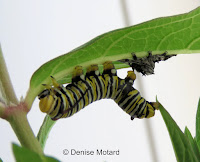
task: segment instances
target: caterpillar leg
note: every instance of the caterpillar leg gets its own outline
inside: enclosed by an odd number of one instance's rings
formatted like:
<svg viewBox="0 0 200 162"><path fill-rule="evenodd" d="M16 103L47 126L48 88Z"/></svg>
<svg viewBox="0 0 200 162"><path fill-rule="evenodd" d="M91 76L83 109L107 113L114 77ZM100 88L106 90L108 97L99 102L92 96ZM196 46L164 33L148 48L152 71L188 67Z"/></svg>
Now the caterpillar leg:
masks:
<svg viewBox="0 0 200 162"><path fill-rule="evenodd" d="M117 75L116 69L115 68L112 62L110 61L105 62L103 65L103 70L104 68L103 73L103 74L116 75Z"/></svg>
<svg viewBox="0 0 200 162"><path fill-rule="evenodd" d="M118 78L116 68L115 70L114 64L110 61L108 61L103 64L103 71L102 75L103 79L102 80L104 81L103 90L103 98L110 98L114 99L118 90L119 84L121 84L121 80L122 79Z"/></svg>
<svg viewBox="0 0 200 162"><path fill-rule="evenodd" d="M136 78L136 73L135 75L134 71L128 71L127 74L127 78L128 78L134 81Z"/></svg>
<svg viewBox="0 0 200 162"><path fill-rule="evenodd" d="M52 83L55 88L61 87L60 86L60 85L52 75L51 77Z"/></svg>
<svg viewBox="0 0 200 162"><path fill-rule="evenodd" d="M57 88L61 86L60 85L53 76L50 76L51 78L52 83L53 87ZM52 89L51 85L47 84L42 84L45 88L50 90L51 89ZM40 95L39 94L39 96L40 96Z"/></svg>
<svg viewBox="0 0 200 162"><path fill-rule="evenodd" d="M80 79L84 79L83 71L82 66L76 66L73 71L72 76L72 83L79 81Z"/></svg>
<svg viewBox="0 0 200 162"><path fill-rule="evenodd" d="M87 69L86 76L96 76L94 75L99 76L100 74L99 69L97 64L93 64L95 65L90 65Z"/></svg>
<svg viewBox="0 0 200 162"><path fill-rule="evenodd" d="M136 73L135 75L134 71L129 71L128 70L127 75L125 79L125 82L130 84L132 85L128 85L132 87L132 86L136 78Z"/></svg>
<svg viewBox="0 0 200 162"><path fill-rule="evenodd" d="M157 102L150 102L150 104L156 109L154 110L159 110L159 103Z"/></svg>

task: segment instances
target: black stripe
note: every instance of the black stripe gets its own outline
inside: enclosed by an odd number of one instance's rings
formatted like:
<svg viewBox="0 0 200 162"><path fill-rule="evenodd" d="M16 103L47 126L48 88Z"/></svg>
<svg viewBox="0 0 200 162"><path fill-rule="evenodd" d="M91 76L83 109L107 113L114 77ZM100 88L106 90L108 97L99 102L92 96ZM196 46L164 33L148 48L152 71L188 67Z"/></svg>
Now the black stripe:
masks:
<svg viewBox="0 0 200 162"><path fill-rule="evenodd" d="M102 95L103 89L100 81L100 77L96 75L94 77L97 83L96 86L97 98L102 99L102 97L103 93ZM98 90L97 85L99 88L99 93Z"/></svg>
<svg viewBox="0 0 200 162"><path fill-rule="evenodd" d="M86 80L81 80L86 86L87 88L85 92L84 93L84 97L86 95L87 91L89 91L91 95L92 98L90 103L89 104L93 102L94 96L93 98L92 88L93 88L91 84ZM89 93L88 95L88 100L89 98ZM88 78L89 80L91 79L89 78ZM84 98L84 100L85 100L85 99Z"/></svg>
<svg viewBox="0 0 200 162"><path fill-rule="evenodd" d="M72 92L74 100L75 99L75 103L77 103L78 101L77 97L74 91L72 91L72 89L69 88L65 88L65 90L63 89L61 91L66 96L67 100L70 98L69 97L66 93L67 90L69 90L70 92ZM77 104L77 109L76 109L76 113L79 110L79 105ZM73 107L74 108L75 106L74 105L73 106L70 106L71 109ZM66 108L67 111L68 107ZM65 90L66 90L66 91ZM72 100L73 100L73 99ZM67 101L66 101L67 102ZM71 105L72 105L72 104Z"/></svg>
<svg viewBox="0 0 200 162"><path fill-rule="evenodd" d="M145 99L144 102L142 102L142 103L136 106L139 106L137 110L135 113L139 119L143 115L144 109L142 111L140 114L138 114L139 112L142 108L144 106L145 103ZM142 99L142 98L141 98ZM139 101L138 102L139 102ZM145 108L145 107L144 108Z"/></svg>
<svg viewBox="0 0 200 162"><path fill-rule="evenodd" d="M125 108L129 107L129 109L125 111L129 111L137 101L138 96L139 98L138 93L137 94L132 96L122 107L124 108L122 109L127 109ZM135 106L131 111L131 112L129 112L130 115L133 110L134 112L134 109L137 107ZM135 100L133 103L132 100ZM132 103L131 104L131 102L132 102Z"/></svg>
<svg viewBox="0 0 200 162"><path fill-rule="evenodd" d="M55 104L53 110L53 111L56 110L56 109L58 105L58 98L53 101L55 102ZM56 102L54 101L56 100Z"/></svg>
<svg viewBox="0 0 200 162"><path fill-rule="evenodd" d="M56 89L55 88L56 94L55 94L57 97L57 104L58 106L58 101L60 98L60 106L58 111L55 117L54 117L56 120L57 116L60 116L58 115L63 114L64 107L64 103L65 101L62 97L63 92L62 94L62 88L58 90Z"/></svg>
<svg viewBox="0 0 200 162"><path fill-rule="evenodd" d="M66 94L66 97L69 103L69 106L72 107L72 103L69 96ZM67 90L68 88L67 89L68 86L71 87L72 84L68 84L66 87ZM68 89L70 90L70 88Z"/></svg>
<svg viewBox="0 0 200 162"><path fill-rule="evenodd" d="M127 105L124 109L126 109L127 106L129 106L129 109L125 111L128 112L132 108L132 110L128 114L131 115L133 111L135 111L135 109L137 108L137 103L136 102L139 102L137 101L137 98L132 97L136 100L131 105ZM136 115L136 112L132 116L135 116ZM127 103L130 103L130 101L127 101ZM134 104L136 105L133 107ZM132 107L133 107L133 108Z"/></svg>
<svg viewBox="0 0 200 162"><path fill-rule="evenodd" d="M110 93L108 97L109 98L111 98L113 90L113 79L112 75L109 74L110 78Z"/></svg>
<svg viewBox="0 0 200 162"><path fill-rule="evenodd" d="M73 106L71 104L70 108L69 108L65 111L70 111L70 115L68 116L71 116L73 111L73 109L77 104L77 109L75 113L79 111L80 110L85 107L85 96L87 91L89 90L91 93L91 88L89 87L83 94L83 92L77 85L73 84L73 86L71 83L70 85L65 88L69 90L73 93L73 97L74 96L76 101ZM72 87L76 88L77 91L81 93L81 97L78 99L77 97L80 95L78 94L72 90ZM79 103L82 99L83 101L83 106L81 107L79 107ZM89 85L89 83L85 82L87 81L82 80L86 85L87 88ZM67 96L68 98L70 97L68 96ZM88 95L89 97L89 94ZM92 94L91 95L92 97Z"/></svg>
<svg viewBox="0 0 200 162"><path fill-rule="evenodd" d="M105 81L103 77L101 75L101 79L102 85L101 83L102 87L102 98L103 98L107 97L106 96L105 91L106 93L105 86ZM104 97L104 96L105 96L105 97Z"/></svg>
<svg viewBox="0 0 200 162"><path fill-rule="evenodd" d="M51 115L56 109L58 105L58 98L57 98L54 100L55 104L53 110L49 113L50 117ZM50 118L53 120L55 120L55 117L52 117L54 118ZM56 115L57 117L57 114Z"/></svg>
<svg viewBox="0 0 200 162"><path fill-rule="evenodd" d="M78 97L79 95L83 95L82 94L82 90L81 92L78 87L76 85L72 84L68 85L70 86L66 86L66 89L72 92L73 96L74 96L75 102L72 104L70 106L66 111L65 113L69 112L69 116L68 114L69 117L72 115L74 107L75 108L76 107L75 113L79 111L79 109L82 109L82 107L79 107L79 103L82 98L82 96L79 98ZM77 94L73 89L72 91L72 87L73 87L78 90L79 93L80 91L81 94ZM70 98L71 97L67 96L68 100L70 100ZM71 99L73 100L72 97Z"/></svg>
<svg viewBox="0 0 200 162"><path fill-rule="evenodd" d="M117 76L117 75L115 72L114 74L110 71L113 69L107 69L103 71L102 76L105 81L106 76L105 78L105 75L108 74L109 78L110 78L108 82L108 86L107 86L109 90L110 88L110 91L107 90L106 96L108 97L106 98L111 98L112 96L113 91L113 87L112 87L114 82L112 81L114 80L113 77L113 76ZM109 91L109 95L108 93Z"/></svg>
<svg viewBox="0 0 200 162"><path fill-rule="evenodd" d="M126 85L127 84L122 84L124 85L119 85L116 93L117 94L114 99L115 100L117 100L119 96L119 95L123 94L121 93L124 88Z"/></svg>
<svg viewBox="0 0 200 162"><path fill-rule="evenodd" d="M127 109L125 108L127 107L129 106L131 109L132 105L134 105L136 103L137 99L139 96L139 92L134 95L132 95L131 94L131 98L128 100L127 101L123 106L123 109ZM123 94L123 98L118 102L119 106L123 101L129 97L128 94L124 95ZM134 100L135 100L132 104L130 103Z"/></svg>
<svg viewBox="0 0 200 162"><path fill-rule="evenodd" d="M79 103L82 99L83 101L83 108L85 105L84 92L79 88L77 84L73 84L74 89L75 88L80 92L81 96L78 100L79 100ZM80 109L81 109L81 108L80 107Z"/></svg>
<svg viewBox="0 0 200 162"><path fill-rule="evenodd" d="M145 118L147 118L149 114L149 104L148 102L146 108L147 110L146 111Z"/></svg>
<svg viewBox="0 0 200 162"><path fill-rule="evenodd" d="M130 85L124 84L124 86L119 86L121 87L117 90L120 90L120 93L116 96L120 96L119 95L123 96L123 100L122 98L118 103L119 104L121 104L124 100L125 99L128 97L131 97L127 95L129 94L128 93L132 91L132 90L136 90L131 86L132 87L128 86Z"/></svg>
<svg viewBox="0 0 200 162"><path fill-rule="evenodd" d="M38 97L40 100L45 97L50 95L50 90L48 89L46 89L42 91L38 96Z"/></svg>
<svg viewBox="0 0 200 162"><path fill-rule="evenodd" d="M88 89L90 92L92 98L91 99L91 104L94 100L94 95L92 89L94 90L94 88L86 79L85 84L87 85ZM87 77L85 78L92 82L91 78L89 76Z"/></svg>
<svg viewBox="0 0 200 162"><path fill-rule="evenodd" d="M71 107L71 110L73 108L74 109L76 107L76 112L78 112L79 111L79 109L81 109L81 108L79 108L79 105L78 102L79 102L78 98L77 98L77 94L73 90L69 89L72 93L75 100L75 101L74 105ZM76 106L77 106L77 107Z"/></svg>
<svg viewBox="0 0 200 162"><path fill-rule="evenodd" d="M68 113L68 116L71 116L72 115L72 111L70 111L70 109L72 107L72 103L69 96L63 91L64 93L63 94L65 94L66 97L67 98L67 101L65 101L69 103L69 107L67 107L65 111L64 110L62 114L64 115L65 114ZM70 88L69 87L71 87L72 84L69 84L66 86L66 90L70 90ZM68 88L67 87L68 87ZM68 88L69 88L69 89ZM69 111L70 111L70 112Z"/></svg>

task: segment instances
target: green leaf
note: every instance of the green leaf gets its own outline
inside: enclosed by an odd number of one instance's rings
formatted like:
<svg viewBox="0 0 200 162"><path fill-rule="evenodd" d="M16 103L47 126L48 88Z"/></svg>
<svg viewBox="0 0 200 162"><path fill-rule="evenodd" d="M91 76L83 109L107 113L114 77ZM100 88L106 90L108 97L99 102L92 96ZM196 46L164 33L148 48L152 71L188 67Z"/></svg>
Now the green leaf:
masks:
<svg viewBox="0 0 200 162"><path fill-rule="evenodd" d="M75 66L80 65L84 68L92 64L101 64L107 61L115 61L123 59L132 58L131 53L134 52L137 57L142 57L147 56L147 51L152 51L153 55L157 54L161 54L166 51L170 54L191 53L196 53L200 52L200 7L188 13L175 16L160 18L156 19L137 25L125 28L112 31L104 34L97 37L85 44L79 47L68 53L58 57L48 62L40 67L33 75L31 79L30 86L27 96L25 100L29 105L31 105L36 96L45 88L40 84L50 84L51 82L50 76L52 76L58 80L63 80L63 77L67 77L71 75L72 71ZM116 68L128 67L124 65L120 62ZM71 81L68 78L67 82Z"/></svg>
<svg viewBox="0 0 200 162"><path fill-rule="evenodd" d="M197 112L196 117L196 139L199 150L200 150L200 99L199 99Z"/></svg>
<svg viewBox="0 0 200 162"><path fill-rule="evenodd" d="M185 127L185 132L184 133L187 137L192 147L195 154L198 158L199 160L200 158L200 154L197 144L196 139L193 138L191 134L191 133L187 127Z"/></svg>
<svg viewBox="0 0 200 162"><path fill-rule="evenodd" d="M37 136L37 138L42 148L44 149L46 142L46 141L48 137L48 135L51 129L55 123L56 121L51 120L51 119L47 114L46 116L41 127L40 128L39 132Z"/></svg>
<svg viewBox="0 0 200 162"><path fill-rule="evenodd" d="M40 162L58 162L58 160L55 160L57 159L51 157L38 155L38 154L24 147L21 147L15 144L13 144L12 147L13 147L13 151L16 161L17 162L37 162L35 161Z"/></svg>
<svg viewBox="0 0 200 162"><path fill-rule="evenodd" d="M193 149L187 137L181 130L173 119L170 115L160 103L160 111L163 118L167 127L171 140L173 146L177 161L182 162L197 162L199 161L198 158L193 150Z"/></svg>
<svg viewBox="0 0 200 162"><path fill-rule="evenodd" d="M0 162L3 162L1 158L0 157Z"/></svg>

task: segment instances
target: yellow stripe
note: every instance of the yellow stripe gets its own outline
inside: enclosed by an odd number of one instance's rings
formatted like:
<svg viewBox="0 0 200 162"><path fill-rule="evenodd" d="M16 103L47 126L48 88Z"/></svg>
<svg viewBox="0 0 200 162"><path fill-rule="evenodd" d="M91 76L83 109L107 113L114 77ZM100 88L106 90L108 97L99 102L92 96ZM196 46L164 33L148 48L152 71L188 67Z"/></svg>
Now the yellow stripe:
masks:
<svg viewBox="0 0 200 162"><path fill-rule="evenodd" d="M50 113L49 114L50 117L53 118L57 115L60 108L60 104L61 102L59 97L58 99L58 103L55 109L56 110L54 110ZM56 100L53 105L54 107L56 103Z"/></svg>
<svg viewBox="0 0 200 162"><path fill-rule="evenodd" d="M128 108L126 110L127 113L130 114L132 117L135 113L137 111L136 104L137 104L141 97L138 97L137 100L135 102L129 109ZM133 112L132 111L133 110ZM131 105L131 104L130 105ZM131 112L132 112L132 113ZM130 113L131 113L131 114ZM131 114L132 114L132 115Z"/></svg>
<svg viewBox="0 0 200 162"><path fill-rule="evenodd" d="M122 106L128 102L128 100L130 100L133 96L134 95L135 95L139 92L136 90L134 90L130 92L129 91L128 96L119 106ZM129 105L125 108L127 109L131 106L131 103L133 103L139 95L137 95L130 103L130 104L127 104Z"/></svg>
<svg viewBox="0 0 200 162"><path fill-rule="evenodd" d="M113 86L112 84L113 87L112 88L113 90L111 98L112 100L114 98L118 88L118 82L119 80L117 76L113 76Z"/></svg>

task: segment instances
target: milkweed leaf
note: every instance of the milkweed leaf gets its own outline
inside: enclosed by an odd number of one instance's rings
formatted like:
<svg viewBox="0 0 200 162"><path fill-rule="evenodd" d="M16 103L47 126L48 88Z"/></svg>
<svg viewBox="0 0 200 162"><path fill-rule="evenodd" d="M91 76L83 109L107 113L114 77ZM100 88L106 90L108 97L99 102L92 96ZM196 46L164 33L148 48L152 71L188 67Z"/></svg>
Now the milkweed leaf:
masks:
<svg viewBox="0 0 200 162"><path fill-rule="evenodd" d="M196 139L199 151L200 149L200 98L199 100L198 107L196 117Z"/></svg>
<svg viewBox="0 0 200 162"><path fill-rule="evenodd" d="M117 69L122 68L128 66L121 63L116 64L116 60L127 59L132 59L131 53L135 53L137 57L144 57L148 55L147 51L152 51L153 55L157 54L161 54L166 51L167 51L169 55L173 54L196 53L200 52L200 7L188 13L169 17L159 18L140 24L108 32L97 37L85 44L73 50L46 63L39 68L33 75L30 82L30 87L25 100L31 105L36 96L45 88L41 85L44 83L49 85L51 82L50 76L52 76L58 80L63 80L64 76L69 78L64 83L70 82L70 76L74 67L80 64L84 68L92 64L101 64L107 61L113 61Z"/></svg>
<svg viewBox="0 0 200 162"><path fill-rule="evenodd" d="M51 157L40 155L39 155L36 153L24 147L21 147L15 144L13 144L12 147L13 147L13 151L15 158L16 162L37 162L35 161L40 162L60 162L56 159Z"/></svg>
<svg viewBox="0 0 200 162"><path fill-rule="evenodd" d="M180 162L189 162L187 161L193 162L197 162L199 161L198 156L193 149L191 144L188 138L187 137L181 130L173 119L170 115L160 103L160 108L159 106L160 111L165 123L169 133L174 150L176 157L177 161Z"/></svg>
<svg viewBox="0 0 200 162"><path fill-rule="evenodd" d="M191 133L187 127L185 127L185 129L184 133L187 137L192 147L194 152L198 158L199 160L200 158L200 154L197 144L196 139L193 138L191 134Z"/></svg>

